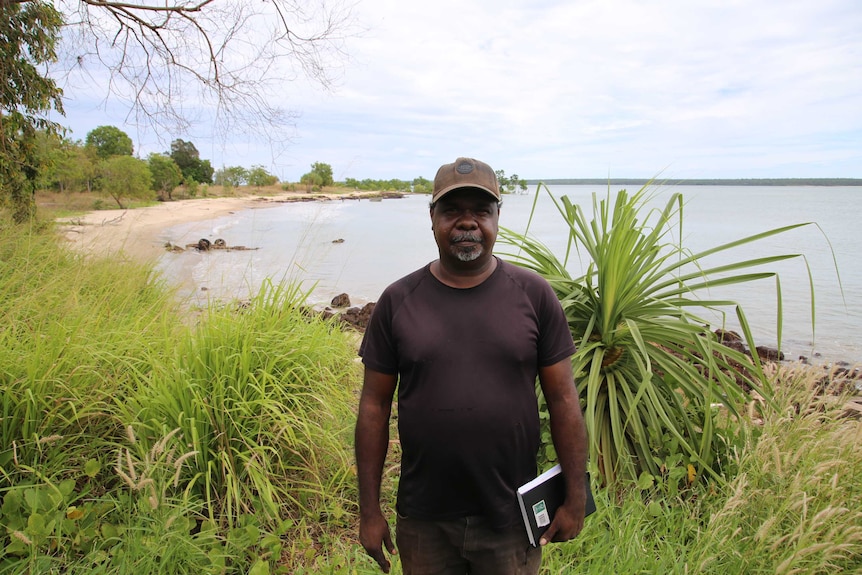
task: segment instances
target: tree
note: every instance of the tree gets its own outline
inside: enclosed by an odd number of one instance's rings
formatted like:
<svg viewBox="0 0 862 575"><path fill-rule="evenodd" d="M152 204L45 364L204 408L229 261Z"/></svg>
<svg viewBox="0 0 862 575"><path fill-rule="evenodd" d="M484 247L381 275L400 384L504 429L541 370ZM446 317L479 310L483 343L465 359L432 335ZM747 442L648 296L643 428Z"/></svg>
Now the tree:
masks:
<svg viewBox="0 0 862 575"><path fill-rule="evenodd" d="M79 142L74 142L61 136L56 132L45 130L38 130L36 134L36 156L38 168L38 175L35 181L36 189L52 189L61 193L76 191L88 190L95 173L94 155Z"/></svg>
<svg viewBox="0 0 862 575"><path fill-rule="evenodd" d="M153 153L148 156L148 165L152 179L152 186L159 194L160 199L165 199L172 200L172 191L179 185L183 179L183 175L180 168L172 158L162 154Z"/></svg>
<svg viewBox="0 0 862 575"><path fill-rule="evenodd" d="M171 149L170 156L179 167L182 173L183 180L187 183L193 180L199 183L212 183L214 170L208 160L201 160L200 155L194 144L180 139L176 139L171 144Z"/></svg>
<svg viewBox="0 0 862 575"><path fill-rule="evenodd" d="M60 154L54 167L55 178L52 184L59 192L92 190L93 182L97 174L97 161L93 154L83 145L79 142L75 143L65 139L61 143Z"/></svg>
<svg viewBox="0 0 862 575"><path fill-rule="evenodd" d="M421 176L414 179L412 183L414 193L424 193L431 194L433 191L433 184L434 183Z"/></svg>
<svg viewBox="0 0 862 575"><path fill-rule="evenodd" d="M126 209L122 202L122 198L130 198L150 200L155 198L152 188L152 177L147 163L142 160L126 155L116 155L103 160L99 166L98 190L115 200L120 209Z"/></svg>
<svg viewBox="0 0 862 575"><path fill-rule="evenodd" d="M162 2L127 2L120 0L58 0L57 4L65 17L69 43L65 64L72 82L80 73L82 80L91 84L95 69L109 71L103 87L113 96L127 103L137 123L168 133L186 132L194 121L188 112L191 105L214 109L217 130L226 135L241 129L269 141L287 140L278 130L291 124L296 116L282 109L285 82L304 76L328 89L343 58L345 40L351 33L351 7L340 0L323 0L311 3L300 0L271 0L264 2L247 2L243 0L169 0Z"/></svg>
<svg viewBox="0 0 862 575"><path fill-rule="evenodd" d="M322 177L319 173L315 172L310 172L303 175L300 180L300 183L306 186L307 192L311 192L314 188L318 188L322 186L323 181Z"/></svg>
<svg viewBox="0 0 862 575"><path fill-rule="evenodd" d="M501 192L504 193L516 193L516 191L525 192L527 188L526 180L520 179L518 175L514 173L511 177L507 177L504 170L496 170L495 173L497 177Z"/></svg>
<svg viewBox="0 0 862 575"><path fill-rule="evenodd" d="M227 167L216 171L214 178L214 182L218 185L235 187L243 184L247 181L248 175L248 170L240 166L236 166L232 167Z"/></svg>
<svg viewBox="0 0 862 575"><path fill-rule="evenodd" d="M262 165L255 165L248 171L247 180L248 185L258 188L273 185L278 182L278 178L274 175L270 174Z"/></svg>
<svg viewBox="0 0 862 575"><path fill-rule="evenodd" d="M63 143L62 138L58 133L45 130L37 130L35 141L36 147L35 152L38 169L38 173L34 183L36 189L45 189L52 188L57 178L57 169L63 155Z"/></svg>
<svg viewBox="0 0 862 575"><path fill-rule="evenodd" d="M527 185L526 180L520 178L517 174L513 174L510 179L509 186L506 190L510 193L523 193L527 191Z"/></svg>
<svg viewBox="0 0 862 575"><path fill-rule="evenodd" d="M332 167L328 164L320 162L316 162L311 165L312 169L310 173L319 175L320 183L314 185L325 186L330 186L334 183Z"/></svg>
<svg viewBox="0 0 862 575"><path fill-rule="evenodd" d="M281 109L285 82L303 76L329 88L344 54L344 43L350 32L352 16L349 7L340 0L323 0L311 4L296 0L270 0L253 4L239 0L169 0L163 3L138 3L113 0L0 0L0 201L12 206L15 219L23 222L35 212L35 164L32 139L35 129L61 129L43 116L53 110L62 114L62 92L53 79L36 67L59 60L56 48L63 27L63 61L52 69L70 84L79 80L127 103L137 125L169 133L188 130L194 122L188 107L213 110L216 130L225 135L241 130L273 144L289 141L282 129L291 125L295 115Z"/></svg>
<svg viewBox="0 0 862 575"><path fill-rule="evenodd" d="M94 150L97 157L103 159L118 155L125 155L132 156L134 151L132 139L125 132L114 126L100 126L87 133L85 141L85 145Z"/></svg>
<svg viewBox="0 0 862 575"><path fill-rule="evenodd" d="M35 213L35 190L38 173L38 153L37 130L59 132L59 126L45 117L52 109L63 114L62 91L53 80L42 75L37 67L56 61L56 45L62 23L61 15L50 2L34 1L24 3L0 1L0 205L9 206L14 221L21 223L29 220Z"/></svg>

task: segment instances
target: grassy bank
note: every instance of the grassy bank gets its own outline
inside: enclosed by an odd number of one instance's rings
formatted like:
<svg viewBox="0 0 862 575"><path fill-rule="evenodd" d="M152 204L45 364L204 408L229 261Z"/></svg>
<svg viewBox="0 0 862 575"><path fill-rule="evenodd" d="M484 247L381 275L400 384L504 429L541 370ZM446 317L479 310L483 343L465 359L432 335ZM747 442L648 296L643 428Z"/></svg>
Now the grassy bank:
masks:
<svg viewBox="0 0 862 575"><path fill-rule="evenodd" d="M355 540L356 500L351 437L360 371L355 359L355 341L333 325L302 312L302 293L270 285L251 304L208 309L192 321L177 306L172 292L145 266L81 258L58 247L52 233L36 234L0 221L0 564L0 573L375 573ZM578 540L547 548L542 573L852 573L862 567L862 423L842 416L842 402L820 393L810 373L785 369L772 375L779 397L762 422L741 421L749 430L747 442L739 444L725 483L700 480L681 492L659 477L626 486L618 494L596 489L599 508ZM387 466L385 490L391 495L398 468Z"/></svg>
<svg viewBox="0 0 862 575"><path fill-rule="evenodd" d="M332 539L349 555L355 500L350 443L353 399L358 380L350 339L330 324L302 314L300 293L269 286L249 306L212 308L192 325L178 310L172 293L146 267L83 259L57 247L53 236L3 224L0 240L0 387L0 446L0 539L0 572L160 573L263 573L282 565L282 572L296 572L295 566L320 564L319 549L332 553Z"/></svg>

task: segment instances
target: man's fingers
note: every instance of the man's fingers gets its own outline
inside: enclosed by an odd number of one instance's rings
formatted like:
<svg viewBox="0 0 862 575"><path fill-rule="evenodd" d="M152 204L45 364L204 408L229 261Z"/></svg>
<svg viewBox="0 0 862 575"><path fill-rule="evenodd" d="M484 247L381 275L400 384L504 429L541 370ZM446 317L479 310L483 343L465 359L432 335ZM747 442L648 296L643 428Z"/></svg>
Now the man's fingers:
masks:
<svg viewBox="0 0 862 575"><path fill-rule="evenodd" d="M392 540L388 525L382 515L379 515L360 520L360 543L366 552L380 567L384 573L389 573L390 569L390 563L387 557L386 550L391 554L396 552Z"/></svg>
<svg viewBox="0 0 862 575"><path fill-rule="evenodd" d="M539 543L540 546L545 546L548 542L553 541L557 531L556 522L555 520L540 538Z"/></svg>
<svg viewBox="0 0 862 575"><path fill-rule="evenodd" d="M389 533L388 529L384 536L384 543L386 547L390 554L397 554L397 550L392 540L390 532Z"/></svg>
<svg viewBox="0 0 862 575"><path fill-rule="evenodd" d="M387 558L382 544L376 547L365 547L365 551L370 557L376 561L384 573L389 573L390 569L390 563ZM392 544L389 536L384 536L383 545L384 543L391 553L395 552L391 547Z"/></svg>
<svg viewBox="0 0 862 575"><path fill-rule="evenodd" d="M377 562L384 573L390 573L390 563L387 559L384 552L381 548L372 553L369 553L372 557Z"/></svg>
<svg viewBox="0 0 862 575"><path fill-rule="evenodd" d="M544 545L549 542L563 542L568 541L574 538L579 534L583 527L583 518L579 522L568 515L560 508L557 515L540 540L540 545Z"/></svg>

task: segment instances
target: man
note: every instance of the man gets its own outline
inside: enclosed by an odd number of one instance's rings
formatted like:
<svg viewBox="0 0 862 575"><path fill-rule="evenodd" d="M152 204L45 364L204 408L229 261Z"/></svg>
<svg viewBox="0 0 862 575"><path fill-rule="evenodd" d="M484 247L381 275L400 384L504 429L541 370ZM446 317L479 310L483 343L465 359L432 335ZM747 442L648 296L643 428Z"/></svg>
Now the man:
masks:
<svg viewBox="0 0 862 575"><path fill-rule="evenodd" d="M536 476L536 457L540 444L535 380L538 376L550 412L552 437L567 483L566 499L539 544L572 539L581 531L584 522L586 435L570 363L575 348L560 304L547 282L536 274L498 259L491 253L497 236L501 201L498 182L491 166L471 158L461 158L438 169L429 213L440 258L390 285L378 300L359 351L366 369L356 428L356 451L360 504L360 542L386 573L391 568L385 552L400 554L404 574L537 574L541 560L541 548L530 547L517 502L516 488ZM396 549L379 502L382 471L389 441L388 424L396 388L402 458L397 500Z"/></svg>

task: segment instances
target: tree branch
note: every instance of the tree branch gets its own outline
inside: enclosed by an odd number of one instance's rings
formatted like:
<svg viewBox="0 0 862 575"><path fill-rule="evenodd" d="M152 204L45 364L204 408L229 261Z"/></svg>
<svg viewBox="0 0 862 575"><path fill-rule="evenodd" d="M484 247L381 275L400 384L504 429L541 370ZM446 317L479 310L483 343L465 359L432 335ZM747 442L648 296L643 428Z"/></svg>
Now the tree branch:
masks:
<svg viewBox="0 0 862 575"><path fill-rule="evenodd" d="M57 0L58 9L65 15L67 24L66 40L78 40L78 46L70 45L66 77L72 81L87 69L97 73L86 78L88 85L99 79L98 71L108 70L102 81L107 93L126 101L139 123L151 126L157 133L181 134L202 117L214 122L221 133L246 128L278 139L278 130L292 126L293 115L282 110L286 84L305 77L328 90L346 57L345 42L353 34L351 9L339 0L320 0L320 5L304 0L267 0L251 3L241 0L176 0L163 3L97 0Z"/></svg>

